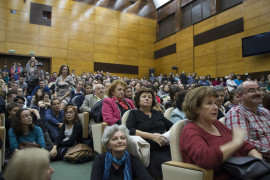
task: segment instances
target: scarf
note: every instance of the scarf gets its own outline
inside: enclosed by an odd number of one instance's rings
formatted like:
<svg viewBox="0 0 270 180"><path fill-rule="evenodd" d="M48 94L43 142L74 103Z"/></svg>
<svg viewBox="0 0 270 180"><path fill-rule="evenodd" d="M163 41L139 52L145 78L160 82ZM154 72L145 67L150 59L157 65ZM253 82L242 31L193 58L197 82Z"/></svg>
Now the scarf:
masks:
<svg viewBox="0 0 270 180"><path fill-rule="evenodd" d="M126 151L125 150L124 154L120 160L118 160L114 157L113 157L111 152L107 152L106 154L105 161L105 166L103 176L103 180L109 180L110 175L110 171L112 163L112 162L120 166L124 164L124 180L132 180L132 174L131 167L130 156L128 152Z"/></svg>
<svg viewBox="0 0 270 180"><path fill-rule="evenodd" d="M113 97L114 102L118 103L123 109L128 110L130 109L127 103L124 99L120 99L120 98Z"/></svg>

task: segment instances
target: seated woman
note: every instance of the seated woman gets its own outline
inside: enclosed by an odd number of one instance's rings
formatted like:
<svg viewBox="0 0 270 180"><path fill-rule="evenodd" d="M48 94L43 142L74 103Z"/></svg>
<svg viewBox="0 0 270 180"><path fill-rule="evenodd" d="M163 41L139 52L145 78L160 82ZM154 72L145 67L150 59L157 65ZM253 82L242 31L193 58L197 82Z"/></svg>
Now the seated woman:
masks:
<svg viewBox="0 0 270 180"><path fill-rule="evenodd" d="M82 126L78 118L77 110L75 106L69 105L67 105L64 110L64 123L60 130L60 132L57 140L55 144L50 152L50 154L53 160L63 160L66 153L68 149L69 148L73 146L82 142Z"/></svg>
<svg viewBox="0 0 270 180"><path fill-rule="evenodd" d="M176 123L177 121L186 119L185 113L182 110L182 106L185 96L187 93L187 91L183 90L177 93L176 94L176 104L175 102L176 106L175 109L172 111L170 119L171 122Z"/></svg>
<svg viewBox="0 0 270 180"><path fill-rule="evenodd" d="M44 92L41 88L37 90L31 101L30 108L34 108L35 109L40 110L39 101L43 100L44 96Z"/></svg>
<svg viewBox="0 0 270 180"><path fill-rule="evenodd" d="M150 89L142 89L136 93L135 98L135 103L138 109L136 110L132 110L129 115L126 124L127 127L130 131L130 135L135 135L140 136L150 143L150 161L149 170L152 176L156 179L161 179L162 175L161 164L164 162L171 160L171 156L170 152L169 141L162 134L169 130L172 125L170 121L166 119L160 111L152 110L155 105L155 97L153 91Z"/></svg>
<svg viewBox="0 0 270 180"><path fill-rule="evenodd" d="M124 113L128 110L130 109L134 109L135 107L131 99L124 98L125 93L126 83L120 80L115 80L111 85L108 90L108 98L104 98L102 105L102 113L103 121L109 124L110 125L112 125L116 123L119 124L121 124L121 118Z"/></svg>
<svg viewBox="0 0 270 180"><path fill-rule="evenodd" d="M9 138L10 148L13 153L14 150L21 149L27 147L40 147L45 148L45 143L43 134L42 129L38 126L34 125L31 113L31 111L27 109L19 109L16 114L16 118L12 120L12 128L9 129L8 134Z"/></svg>
<svg viewBox="0 0 270 180"><path fill-rule="evenodd" d="M23 179L32 180L50 180L51 176L54 172L53 168L50 167L49 154L47 150L36 148L28 148L16 152L12 158L9 162L5 170L4 175L4 179L7 180L25 180Z"/></svg>
<svg viewBox="0 0 270 180"><path fill-rule="evenodd" d="M127 128L122 125L120 126L115 124L115 125L106 127L101 141L104 147L106 148L107 152L98 156L94 161L93 168L91 174L91 180L123 180L121 179L127 180L131 179L146 180L152 180L151 176L149 175L144 166L140 161L128 153L127 149L128 133Z"/></svg>
<svg viewBox="0 0 270 180"><path fill-rule="evenodd" d="M220 122L217 120L218 112L218 108L216 104L216 94L213 88L209 87L200 87L189 91L186 96L183 105L183 109L187 118L191 121L185 125L180 136L180 149L184 162L195 164L206 169L214 169L214 179L219 180L230 179L229 175L225 173L221 167L224 161L233 156L253 156L262 159L262 155L251 145L244 141L245 133L242 129L236 128L231 131Z"/></svg>

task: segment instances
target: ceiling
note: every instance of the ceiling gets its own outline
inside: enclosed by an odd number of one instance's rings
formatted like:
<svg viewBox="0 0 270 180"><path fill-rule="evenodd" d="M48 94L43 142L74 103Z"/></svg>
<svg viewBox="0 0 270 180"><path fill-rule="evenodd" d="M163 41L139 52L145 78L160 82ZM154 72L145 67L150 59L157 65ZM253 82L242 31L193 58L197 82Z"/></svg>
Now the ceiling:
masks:
<svg viewBox="0 0 270 180"><path fill-rule="evenodd" d="M155 19L157 18L157 12L154 5L153 0L73 0L75 1L87 3L89 4L103 7L108 8L119 11L127 13L137 14L139 16Z"/></svg>

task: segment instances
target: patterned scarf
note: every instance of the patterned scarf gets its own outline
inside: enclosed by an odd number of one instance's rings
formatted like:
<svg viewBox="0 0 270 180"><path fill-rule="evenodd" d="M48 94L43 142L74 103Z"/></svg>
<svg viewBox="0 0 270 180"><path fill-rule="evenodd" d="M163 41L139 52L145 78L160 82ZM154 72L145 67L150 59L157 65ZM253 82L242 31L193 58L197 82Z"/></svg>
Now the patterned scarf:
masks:
<svg viewBox="0 0 270 180"><path fill-rule="evenodd" d="M109 180L110 175L110 171L112 163L112 162L120 166L124 164L125 165L124 170L124 180L132 180L132 174L131 167L130 156L128 152L126 151L125 150L123 157L119 160L118 160L114 157L113 157L111 152L107 152L106 154L105 161L105 165L103 177L103 180Z"/></svg>
<svg viewBox="0 0 270 180"><path fill-rule="evenodd" d="M128 110L130 109L127 103L124 99L120 99L120 98L113 97L114 102L118 103L123 109Z"/></svg>

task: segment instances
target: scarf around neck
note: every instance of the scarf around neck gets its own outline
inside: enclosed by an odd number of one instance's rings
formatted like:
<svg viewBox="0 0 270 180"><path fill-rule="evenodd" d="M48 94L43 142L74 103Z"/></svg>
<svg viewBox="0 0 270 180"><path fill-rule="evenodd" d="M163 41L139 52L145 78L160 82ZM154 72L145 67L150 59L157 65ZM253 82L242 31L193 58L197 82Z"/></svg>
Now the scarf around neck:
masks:
<svg viewBox="0 0 270 180"><path fill-rule="evenodd" d="M131 164L130 160L130 156L128 152L126 151L125 150L124 154L120 160L119 158L119 160L114 157L113 157L111 152L106 152L105 160L105 164L103 176L103 180L109 180L110 175L110 171L112 164L113 163L118 164L116 165L120 166L124 164L124 170L123 168L124 174L124 180L132 180Z"/></svg>

